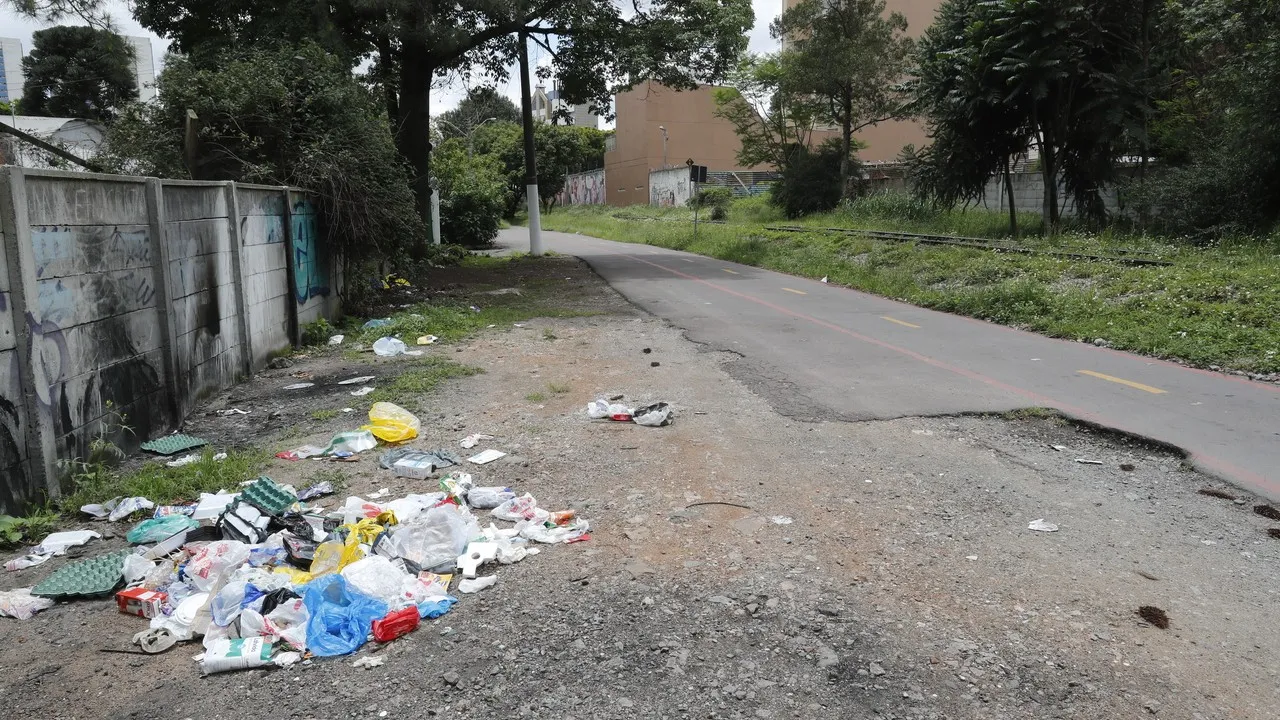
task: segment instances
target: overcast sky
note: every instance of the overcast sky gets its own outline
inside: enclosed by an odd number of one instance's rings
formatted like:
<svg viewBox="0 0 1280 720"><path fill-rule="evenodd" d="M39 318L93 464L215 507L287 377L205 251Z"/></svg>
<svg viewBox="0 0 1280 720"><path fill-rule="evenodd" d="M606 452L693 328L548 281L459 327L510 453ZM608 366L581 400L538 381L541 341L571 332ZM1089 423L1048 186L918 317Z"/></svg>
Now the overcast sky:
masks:
<svg viewBox="0 0 1280 720"><path fill-rule="evenodd" d="M134 21L124 0L108 0L107 6L120 34L131 36L149 36L152 41L152 47L157 73L161 68L169 42L145 30ZM774 50L776 45L769 36L768 27L773 18L780 13L783 0L753 0L756 19L756 24L751 33L749 49L754 52L764 52ZM17 15L4 3L0 11L0 37L16 37L22 42L24 53L31 51L31 32L41 29L44 25L26 20ZM453 108L467 90L459 83L432 92L432 110L433 114ZM519 77L514 77L499 89L519 105ZM536 64L546 64L549 59L540 48L531 45L530 60ZM68 19L67 24L79 24ZM217 1L213 0L191 0L196 1Z"/></svg>

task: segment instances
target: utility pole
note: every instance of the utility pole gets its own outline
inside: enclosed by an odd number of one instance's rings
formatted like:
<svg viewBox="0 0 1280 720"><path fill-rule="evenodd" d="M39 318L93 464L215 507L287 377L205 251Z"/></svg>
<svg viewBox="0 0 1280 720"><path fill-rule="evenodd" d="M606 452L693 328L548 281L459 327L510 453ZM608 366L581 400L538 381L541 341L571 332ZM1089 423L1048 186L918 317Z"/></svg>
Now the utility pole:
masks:
<svg viewBox="0 0 1280 720"><path fill-rule="evenodd" d="M666 126L659 126L663 139L663 163L662 167L665 171L668 167L668 132Z"/></svg>
<svg viewBox="0 0 1280 720"><path fill-rule="evenodd" d="M540 208L538 192L535 152L534 131L527 45L527 35L522 31L518 33L524 141L529 239L529 252L531 256L540 256L544 253L540 229Z"/></svg>

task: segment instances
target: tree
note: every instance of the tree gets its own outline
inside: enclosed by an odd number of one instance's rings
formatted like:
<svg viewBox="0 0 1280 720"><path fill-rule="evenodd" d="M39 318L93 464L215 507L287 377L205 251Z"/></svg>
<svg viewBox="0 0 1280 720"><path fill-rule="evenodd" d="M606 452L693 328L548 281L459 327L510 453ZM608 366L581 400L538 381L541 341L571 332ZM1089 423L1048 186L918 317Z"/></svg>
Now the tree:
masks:
<svg viewBox="0 0 1280 720"><path fill-rule="evenodd" d="M448 138L434 149L433 171L438 182L441 199L441 233L445 242L473 248L488 247L498 234L502 217L507 208L508 185L505 169L497 157L490 155L472 156L465 138Z"/></svg>
<svg viewBox="0 0 1280 720"><path fill-rule="evenodd" d="M328 233L349 263L376 253L393 258L424 245L427 232L415 210L406 171L397 154L381 105L351 74L345 62L312 42L261 49L227 49L202 61L172 55L157 80L157 101L130 105L110 129L101 162L115 172L213 180L229 180L304 187L317 193ZM198 128L194 157L188 157L185 129L190 111Z"/></svg>
<svg viewBox="0 0 1280 720"><path fill-rule="evenodd" d="M747 56L729 77L728 86L714 90L715 116L725 119L733 126L740 143L737 159L740 164L747 167L770 163L780 171L785 170L800 151L809 146L818 119L822 112L820 102L810 95L795 92L788 84L783 54Z"/></svg>
<svg viewBox="0 0 1280 720"><path fill-rule="evenodd" d="M109 31L85 26L56 26L33 32L33 51L22 60L25 77L22 104L23 111L29 115L84 118L106 121L111 120L120 106L137 97L138 90L133 66L134 52L132 46L121 37Z"/></svg>
<svg viewBox="0 0 1280 720"><path fill-rule="evenodd" d="M840 139L830 139L815 150L801 146L783 171L781 179L770 188L770 200L772 204L782 209L788 218L795 218L814 213L827 212L835 208L842 198L842 187L832 181L844 163L850 159L843 149ZM861 184L861 173L855 173L851 182ZM854 193L858 192L862 188L854 187Z"/></svg>
<svg viewBox="0 0 1280 720"><path fill-rule="evenodd" d="M900 13L885 14L885 0L807 0L786 10L770 29L775 38L789 38L789 47L782 60L786 85L796 93L821 99L823 117L841 128L842 157L839 176L842 198L854 197L853 169L854 133L867 126L903 115L906 102L896 88L905 74L912 43L904 34L908 23Z"/></svg>
<svg viewBox="0 0 1280 720"><path fill-rule="evenodd" d="M655 0L622 8L612 0L467 0L341 0L310 5L308 12L285 12L291 2L307 4L304 0L236 0L224 3L200 3L200 22L181 22L193 13L187 0L136 0L133 4L138 20L151 30L172 28L178 47L189 52L207 42L221 42L275 22L296 22L346 46L346 60L375 52L382 83L398 82L393 94L388 85L384 94L389 113L394 109L398 148L410 166L418 209L423 218L429 215L430 116L429 91L432 79L446 73L481 74L500 82L508 77L521 42L532 41L549 52L553 62L546 72L557 75L565 102L590 104L599 111L608 108L612 91L651 79L674 89L690 89L699 83L716 81L730 69L747 43L746 31L754 24L750 0Z"/></svg>
<svg viewBox="0 0 1280 720"><path fill-rule="evenodd" d="M445 137L467 135L478 125L492 119L496 121L517 124L521 122L521 111L511 100L499 94L493 87L483 86L468 90L467 95L455 109L443 113L439 116L446 124L440 130Z"/></svg>
<svg viewBox="0 0 1280 720"><path fill-rule="evenodd" d="M557 195L563 190L567 174L602 167L606 133L593 128L538 123L535 127L535 144L539 197L544 209L552 209ZM508 187L508 215L514 215L522 204L525 196L525 171L522 127L513 123L491 123L475 131L473 138L475 153L494 157L504 166Z"/></svg>

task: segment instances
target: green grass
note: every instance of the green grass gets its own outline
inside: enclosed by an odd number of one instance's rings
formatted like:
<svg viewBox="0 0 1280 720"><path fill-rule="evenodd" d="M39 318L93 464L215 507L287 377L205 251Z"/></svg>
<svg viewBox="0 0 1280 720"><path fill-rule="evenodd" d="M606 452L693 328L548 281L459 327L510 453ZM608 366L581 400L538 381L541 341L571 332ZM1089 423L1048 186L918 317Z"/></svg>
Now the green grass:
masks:
<svg viewBox="0 0 1280 720"><path fill-rule="evenodd" d="M44 510L17 517L0 514L0 548L7 549L23 545L33 545L38 543L55 528L59 517L56 513L48 510Z"/></svg>
<svg viewBox="0 0 1280 720"><path fill-rule="evenodd" d="M552 382L547 385L549 391L555 394L565 394L571 392L571 386L565 383L560 383Z"/></svg>
<svg viewBox="0 0 1280 720"><path fill-rule="evenodd" d="M1170 266L1142 266L965 248L882 242L861 237L820 232L820 227L847 227L995 237L1007 231L1007 217L999 212L938 212L895 196L869 199L830 214L783 222L759 197L734 204L728 225L701 225L695 240L686 209L571 207L544 216L544 228L677 249L811 278L828 277L831 282L928 307L984 319L1072 340L1106 339L1118 348L1201 365L1264 373L1280 371L1280 243L1275 239L1234 238L1208 248L1162 238L1114 231L1092 234L1074 229L1057 236L1040 236L1038 218L1028 217L1022 223L1031 233L1017 239L1018 245L1107 255L1125 247L1172 262ZM765 230L765 225L782 222L813 227L813 232L786 233Z"/></svg>
<svg viewBox="0 0 1280 720"><path fill-rule="evenodd" d="M482 373L481 369L464 365L439 357L432 356L413 361L402 373L380 386L364 398L368 403L381 402L391 402L413 411L420 409L423 396L431 391L441 382L449 378L464 377Z"/></svg>
<svg viewBox="0 0 1280 720"><path fill-rule="evenodd" d="M311 415L312 419L321 422L330 420L337 417L340 413L340 411L335 409L322 409L314 411Z"/></svg>
<svg viewBox="0 0 1280 720"><path fill-rule="evenodd" d="M544 328L543 333L543 339L549 341L553 341L558 339L556 334L549 328Z"/></svg>
<svg viewBox="0 0 1280 720"><path fill-rule="evenodd" d="M542 403L548 398L543 392L534 392L525 396L526 401L533 403Z"/></svg>
<svg viewBox="0 0 1280 720"><path fill-rule="evenodd" d="M212 450L205 450L199 461L176 468L169 468L161 462L150 462L134 470L104 470L72 477L73 489L58 502L63 512L74 513L84 504L100 503L115 497L143 496L159 505L198 499L201 492L213 492L220 489L232 490L244 481L254 478L266 467L270 456L263 451L230 451L226 460L214 461Z"/></svg>

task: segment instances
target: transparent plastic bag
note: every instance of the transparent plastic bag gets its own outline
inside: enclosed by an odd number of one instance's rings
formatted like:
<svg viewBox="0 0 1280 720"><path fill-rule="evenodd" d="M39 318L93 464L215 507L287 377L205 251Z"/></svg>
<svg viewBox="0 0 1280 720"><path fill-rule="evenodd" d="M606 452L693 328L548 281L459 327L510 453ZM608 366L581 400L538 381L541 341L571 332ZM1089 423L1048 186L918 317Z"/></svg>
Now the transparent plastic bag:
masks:
<svg viewBox="0 0 1280 720"><path fill-rule="evenodd" d="M306 647L315 655L325 657L349 654L359 648L365 641L374 621L387 613L387 606L380 601L351 590L340 575L327 575L312 582L304 588L303 601L310 616L307 624Z"/></svg>
<svg viewBox="0 0 1280 720"><path fill-rule="evenodd" d="M511 488L498 486L488 486L486 487L474 487L469 490L466 497L467 502L473 509L493 509L508 501L516 498L515 492Z"/></svg>
<svg viewBox="0 0 1280 720"><path fill-rule="evenodd" d="M203 592L209 591L221 576L229 574L248 560L250 547L241 542L224 540L212 542L199 550L187 564L184 570L185 575L196 589Z"/></svg>
<svg viewBox="0 0 1280 720"><path fill-rule="evenodd" d="M395 404L386 402L376 402L369 410L370 423L360 428L370 432L378 438L386 442L402 442L416 438L421 426L420 420L415 415Z"/></svg>
<svg viewBox="0 0 1280 720"><path fill-rule="evenodd" d="M142 521L127 533L126 538L131 544L142 544L162 541L180 532L198 527L199 523L184 515L176 514L163 517L150 519Z"/></svg>
<svg viewBox="0 0 1280 720"><path fill-rule="evenodd" d="M0 591L0 617L4 616L16 618L22 620L29 619L36 613L54 606L54 600L47 598L31 595L30 588L20 588L7 591Z"/></svg>
<svg viewBox="0 0 1280 720"><path fill-rule="evenodd" d="M400 546L403 558L424 571L447 565L452 566L458 555L462 553L470 540L480 534L479 527L474 518L467 510L450 505L430 509L410 522L392 528L392 536Z"/></svg>
<svg viewBox="0 0 1280 720"><path fill-rule="evenodd" d="M491 511L491 515L499 519L513 522L536 519L537 513L537 501L531 494L527 493L523 496L505 501Z"/></svg>
<svg viewBox="0 0 1280 720"><path fill-rule="evenodd" d="M376 355L387 357L403 354L407 351L407 347L405 343L397 338L391 337L383 337L373 343L373 349Z"/></svg>
<svg viewBox="0 0 1280 720"><path fill-rule="evenodd" d="M394 608L403 604L405 581L413 578L393 561L385 557L376 555L366 557L351 564L341 570L341 575L354 590L381 601Z"/></svg>

